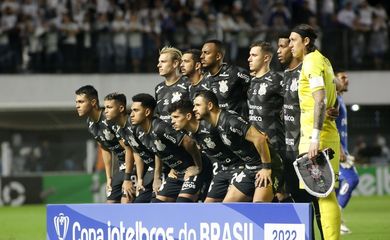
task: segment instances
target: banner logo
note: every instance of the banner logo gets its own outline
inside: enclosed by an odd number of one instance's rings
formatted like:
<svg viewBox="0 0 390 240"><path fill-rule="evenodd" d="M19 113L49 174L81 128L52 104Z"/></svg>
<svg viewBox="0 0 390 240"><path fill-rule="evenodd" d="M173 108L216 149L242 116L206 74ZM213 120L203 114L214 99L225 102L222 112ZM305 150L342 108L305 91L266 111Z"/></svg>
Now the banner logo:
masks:
<svg viewBox="0 0 390 240"><path fill-rule="evenodd" d="M59 215L54 217L54 224L57 236L58 236L58 240L65 240L69 225L69 217L64 215L65 214L61 213Z"/></svg>

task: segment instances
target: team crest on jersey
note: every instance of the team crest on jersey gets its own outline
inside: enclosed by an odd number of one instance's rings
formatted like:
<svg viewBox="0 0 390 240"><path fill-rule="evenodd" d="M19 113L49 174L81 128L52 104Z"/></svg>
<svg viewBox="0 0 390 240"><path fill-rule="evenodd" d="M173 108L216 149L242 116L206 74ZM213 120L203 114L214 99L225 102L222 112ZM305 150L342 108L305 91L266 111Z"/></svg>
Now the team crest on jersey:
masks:
<svg viewBox="0 0 390 240"><path fill-rule="evenodd" d="M292 81L290 88L291 91L294 92L298 90L298 82L297 78L294 78Z"/></svg>
<svg viewBox="0 0 390 240"><path fill-rule="evenodd" d="M258 94L261 95L265 95L267 91L268 84L264 83L262 83L261 82L260 87L258 91Z"/></svg>
<svg viewBox="0 0 390 240"><path fill-rule="evenodd" d="M129 138L131 145L131 146L138 147L139 147L139 145L137 141L135 140L133 136L130 136Z"/></svg>
<svg viewBox="0 0 390 240"><path fill-rule="evenodd" d="M166 147L167 146L160 141L162 140L155 140L154 143L158 151L163 151Z"/></svg>
<svg viewBox="0 0 390 240"><path fill-rule="evenodd" d="M169 105L169 100L167 99L165 99L163 103L163 105Z"/></svg>
<svg viewBox="0 0 390 240"><path fill-rule="evenodd" d="M228 87L227 82L229 81L225 80L221 80L223 81L219 81L219 90L221 93L225 93L229 90Z"/></svg>
<svg viewBox="0 0 390 240"><path fill-rule="evenodd" d="M115 135L108 130L106 129L103 130L104 138L107 140L113 140L115 136L113 136Z"/></svg>
<svg viewBox="0 0 390 240"><path fill-rule="evenodd" d="M205 138L204 141L209 149L213 149L217 146L216 145L211 139L212 138Z"/></svg>
<svg viewBox="0 0 390 240"><path fill-rule="evenodd" d="M181 99L182 93L176 92L175 91L172 95L171 103L173 103L179 101Z"/></svg>
<svg viewBox="0 0 390 240"><path fill-rule="evenodd" d="M222 134L222 139L225 144L229 146L231 145L231 141L228 139L226 134Z"/></svg>

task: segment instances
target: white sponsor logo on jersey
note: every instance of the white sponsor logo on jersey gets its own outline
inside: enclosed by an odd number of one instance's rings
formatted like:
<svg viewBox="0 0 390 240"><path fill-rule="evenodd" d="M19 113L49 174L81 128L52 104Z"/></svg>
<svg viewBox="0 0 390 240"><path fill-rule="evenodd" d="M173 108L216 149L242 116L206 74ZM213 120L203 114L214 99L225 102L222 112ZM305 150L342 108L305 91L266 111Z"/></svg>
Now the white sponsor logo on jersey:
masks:
<svg viewBox="0 0 390 240"><path fill-rule="evenodd" d="M226 134L222 134L222 139L225 144L229 146L231 145L231 141L228 139Z"/></svg>

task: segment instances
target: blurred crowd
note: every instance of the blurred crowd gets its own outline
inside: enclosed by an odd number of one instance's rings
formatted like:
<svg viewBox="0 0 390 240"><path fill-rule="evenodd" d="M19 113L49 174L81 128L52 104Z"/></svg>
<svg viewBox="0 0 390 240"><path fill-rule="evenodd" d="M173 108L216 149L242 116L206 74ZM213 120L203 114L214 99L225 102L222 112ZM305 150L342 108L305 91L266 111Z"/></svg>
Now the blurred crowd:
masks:
<svg viewBox="0 0 390 240"><path fill-rule="evenodd" d="M221 40L227 44L229 49L227 61L247 67L248 47L253 40L265 40L276 44L277 35L300 23L311 24L320 34L322 41L321 48L337 67L349 68L388 69L385 59L389 59L388 15L381 1L314 0L157 0L2 0L0 4L0 72L5 73L12 72L84 73L95 72L103 73L120 72L155 72L158 52L166 44L182 49L199 48L205 40L213 38Z"/></svg>

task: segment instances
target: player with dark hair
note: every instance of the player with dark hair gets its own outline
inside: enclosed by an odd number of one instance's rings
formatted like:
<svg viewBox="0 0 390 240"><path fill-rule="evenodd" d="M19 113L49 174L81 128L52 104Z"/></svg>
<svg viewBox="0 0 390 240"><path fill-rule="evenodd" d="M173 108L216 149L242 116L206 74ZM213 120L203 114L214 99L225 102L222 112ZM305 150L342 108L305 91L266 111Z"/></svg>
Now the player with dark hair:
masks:
<svg viewBox="0 0 390 240"><path fill-rule="evenodd" d="M201 90L210 90L210 86L208 86L208 82L204 80L203 74L202 71L202 66L200 58L201 54L201 51L197 49L189 49L183 53L183 55L181 59L180 69L182 74L188 78L190 82L189 88L189 92L190 100L194 100L193 99L196 93L197 92Z"/></svg>
<svg viewBox="0 0 390 240"><path fill-rule="evenodd" d="M249 67L252 77L248 91L249 122L255 125L258 129L267 134L267 135L272 146L278 153L284 162L285 156L285 142L284 127L282 119L282 111L284 99L283 92L283 79L281 75L271 70L270 65L273 55L273 49L270 43L262 41L258 41L253 43L250 47L249 58L248 57ZM279 201L289 202L293 201L283 188L282 192L276 194ZM283 177L280 184L285 185Z"/></svg>
<svg viewBox="0 0 390 240"><path fill-rule="evenodd" d="M205 78L209 85L211 90L216 94L218 99L220 108L237 112L238 114L247 118L248 112L246 93L249 85L250 77L244 69L225 63L223 61L225 54L225 49L223 43L218 40L208 40L203 44L201 58L202 67L206 70Z"/></svg>
<svg viewBox="0 0 390 240"><path fill-rule="evenodd" d="M133 149L129 145L125 143L122 137L119 133L119 129L124 126L127 121L126 104L126 97L124 94L116 93L112 93L107 95L104 99L104 111L106 119L116 125L112 126L116 133L116 137L118 138L121 145L125 150L125 169L124 180L122 185L122 189L123 193L127 198L129 203L134 200L135 190L133 180L135 183L135 176L133 175L134 163Z"/></svg>
<svg viewBox="0 0 390 240"><path fill-rule="evenodd" d="M337 96L339 107L339 115L336 121L337 127L339 132L341 145L340 152L340 173L339 177L340 183L340 188L336 190L339 206L343 209L346 207L352 195L353 190L356 188L359 182L359 177L356 169L354 165L354 157L349 154L348 148L347 113L347 109L342 96L344 92L348 92L349 80L347 73L342 70L336 71L336 83L338 96ZM341 220L340 233L343 234L347 234L352 232L346 225L343 220Z"/></svg>
<svg viewBox="0 0 390 240"><path fill-rule="evenodd" d="M200 190L201 190L204 178L203 163L200 152L197 147L195 142L192 138L180 131L175 131L170 124L160 119L153 116L153 112L156 105L156 101L151 95L142 93L132 97L133 102L131 106L131 124L140 126L139 130L136 134L138 138L146 148L150 149L156 154L156 165L160 166L162 162L171 169L171 173L164 181L152 202L194 202L198 200Z"/></svg>
<svg viewBox="0 0 390 240"><path fill-rule="evenodd" d="M289 38L290 32L279 35L277 53L279 61L286 68L283 75L284 95L283 113L284 117L285 139L286 151L284 165L284 174L287 192L290 193L294 201L298 203L312 203L315 210L312 214L316 213L317 224L322 235L319 210L318 209L318 203L317 199L299 186L299 180L294 169L293 164L299 154L298 148L300 136L300 111L298 93L299 80L302 64L302 62L292 56ZM313 228L312 231L312 239L315 239L315 233Z"/></svg>
<svg viewBox="0 0 390 240"><path fill-rule="evenodd" d="M189 83L186 77L182 76L180 73L180 66L182 54L180 50L176 48L172 47L165 47L161 49L157 67L160 75L166 79L155 87L155 98L157 102L155 113L161 119L170 123L170 115L168 111L168 106L172 103L184 98L189 98L189 93L188 91Z"/></svg>
<svg viewBox="0 0 390 240"><path fill-rule="evenodd" d="M191 101L187 100L182 100L172 104L169 109L171 113L172 125L177 130L185 130L196 140L204 155L213 162L217 162L219 164L214 166L213 170L214 176L211 182L209 190L205 202L222 202L225 197L229 187L244 167L243 161L230 150L222 141L217 129L211 126L211 124L203 120L198 121L195 117L193 110L194 107Z"/></svg>
<svg viewBox="0 0 390 240"><path fill-rule="evenodd" d="M102 155L105 167L106 179L106 185L107 201L108 203L121 202L128 202L127 196L122 194L122 185L124 180L126 167L125 160L125 149L120 145L119 140L115 135L114 124L108 121L105 117L102 110L99 106L98 93L94 87L89 85L81 87L75 91L76 97L76 107L79 117L87 117L88 130L101 147L102 151ZM119 170L113 176L113 163L112 154L116 155L119 165Z"/></svg>
<svg viewBox="0 0 390 240"><path fill-rule="evenodd" d="M314 43L317 36L313 28L308 25L302 24L294 27L289 37L291 50L293 57L303 62L300 76L298 89L301 113L300 117L301 129L299 148L299 153L308 153L308 158L314 160L320 150L330 147L335 153L331 163L338 182L338 176L340 149L340 141L335 121L326 116L326 109L335 106L337 96L334 81L334 73L330 62L316 48ZM318 198L318 202L321 218L322 231L325 239L340 239L340 211L334 190L326 197Z"/></svg>
<svg viewBox="0 0 390 240"><path fill-rule="evenodd" d="M194 109L195 117L199 120L204 120L210 123L212 127L216 128L224 144L245 162L245 169L238 174L228 192L224 200L226 202L240 202L245 201L264 202L268 202L272 201L275 192L279 191L279 180L282 169L282 163L279 155L273 149L268 146L268 140L266 134L258 130L256 127L245 120L235 112L223 110L219 106L217 97L212 91L202 91L198 92L194 100Z"/></svg>

